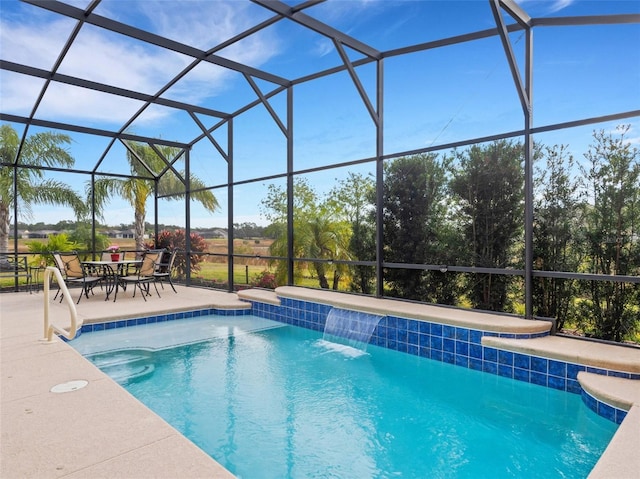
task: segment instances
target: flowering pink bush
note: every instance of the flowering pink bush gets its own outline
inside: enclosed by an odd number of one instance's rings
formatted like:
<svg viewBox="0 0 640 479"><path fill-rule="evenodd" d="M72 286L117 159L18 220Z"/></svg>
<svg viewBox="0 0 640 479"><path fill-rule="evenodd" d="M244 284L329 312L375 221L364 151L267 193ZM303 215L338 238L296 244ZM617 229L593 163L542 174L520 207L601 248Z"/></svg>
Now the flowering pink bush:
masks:
<svg viewBox="0 0 640 479"><path fill-rule="evenodd" d="M255 279L252 281L252 285L256 287L268 289L276 289L277 285L276 279L274 274L266 270L256 275Z"/></svg>

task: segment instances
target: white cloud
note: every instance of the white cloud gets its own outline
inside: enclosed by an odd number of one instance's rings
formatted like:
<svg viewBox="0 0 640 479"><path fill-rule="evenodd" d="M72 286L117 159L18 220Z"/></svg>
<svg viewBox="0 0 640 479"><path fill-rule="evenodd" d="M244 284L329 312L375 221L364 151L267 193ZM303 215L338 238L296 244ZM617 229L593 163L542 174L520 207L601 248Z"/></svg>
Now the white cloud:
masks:
<svg viewBox="0 0 640 479"><path fill-rule="evenodd" d="M318 57L323 57L332 53L335 52L335 46L331 40L323 37L319 39L315 42L313 53Z"/></svg>
<svg viewBox="0 0 640 479"><path fill-rule="evenodd" d="M153 94L191 62L191 58L105 31L90 25L85 25L59 68L61 73L144 93ZM238 2L167 2L145 1L135 4L138 14L146 17L135 16L135 24L146 24L150 31L205 50L249 27L253 21L245 4ZM53 65L75 24L71 19L54 19L49 15L39 15L42 10L24 5L21 11L26 15L3 16L0 20L0 39L3 59L48 70ZM79 122L100 122L106 120L113 124L125 122L140 104L138 102L84 89L55 84L36 116L43 114L49 119ZM279 47L279 41L265 31L225 50L224 56L239 62L259 66L276 54ZM198 103L209 97L213 97L229 78L225 70L218 68L199 68L180 83L180 91L187 92L189 101ZM3 75L2 82L3 112L23 114L33 108L34 94L21 95L24 77L20 75ZM157 115L148 115L145 120L158 120ZM115 18L128 24L127 18ZM109 15L103 8L101 15ZM209 88L201 88L204 81ZM164 115L171 110L163 110Z"/></svg>
<svg viewBox="0 0 640 479"><path fill-rule="evenodd" d="M516 2L523 8L528 11L530 7L537 7L546 14L551 13L555 13L564 9L570 6L575 3L575 0L516 0Z"/></svg>
<svg viewBox="0 0 640 479"><path fill-rule="evenodd" d="M557 12L566 8L573 4L575 0L557 0L553 2L549 10L553 13Z"/></svg>

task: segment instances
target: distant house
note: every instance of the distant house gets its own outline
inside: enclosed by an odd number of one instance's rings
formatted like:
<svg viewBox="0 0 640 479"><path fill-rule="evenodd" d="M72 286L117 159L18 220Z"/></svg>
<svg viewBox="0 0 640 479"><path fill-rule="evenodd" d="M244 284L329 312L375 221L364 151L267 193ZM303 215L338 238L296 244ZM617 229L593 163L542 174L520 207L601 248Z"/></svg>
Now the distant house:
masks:
<svg viewBox="0 0 640 479"><path fill-rule="evenodd" d="M116 238L114 239L123 238L130 238L130 239L135 237L135 233L133 229L128 229L124 230L109 230L104 233L110 238Z"/></svg>
<svg viewBox="0 0 640 479"><path fill-rule="evenodd" d="M221 238L227 238L228 236L227 230L219 228L214 229L198 230L197 233L201 236L206 239Z"/></svg>
<svg viewBox="0 0 640 479"><path fill-rule="evenodd" d="M59 232L51 230L42 230L34 231L24 230L22 231L18 231L18 237L22 239L45 239L51 234L55 234Z"/></svg>

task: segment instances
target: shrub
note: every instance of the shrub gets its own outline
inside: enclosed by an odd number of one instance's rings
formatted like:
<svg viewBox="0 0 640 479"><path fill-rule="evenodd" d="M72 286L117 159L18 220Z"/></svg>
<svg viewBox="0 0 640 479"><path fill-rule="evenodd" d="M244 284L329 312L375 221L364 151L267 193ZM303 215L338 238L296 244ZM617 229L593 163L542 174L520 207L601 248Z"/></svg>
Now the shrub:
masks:
<svg viewBox="0 0 640 479"><path fill-rule="evenodd" d="M30 262L33 265L41 265L45 264L49 266L56 266L51 253L55 251L63 252L70 251L79 250L82 245L70 240L66 233L60 233L58 234L49 234L47 242L43 243L39 241L30 241L26 242L29 252L35 253L39 253L32 258Z"/></svg>
<svg viewBox="0 0 640 479"><path fill-rule="evenodd" d="M268 289L276 289L277 285L275 274L267 270L266 270L257 274L251 284L256 287Z"/></svg>
<svg viewBox="0 0 640 479"><path fill-rule="evenodd" d="M178 229L173 231L168 230L164 230L160 232L154 242L150 242L146 246L150 248L166 249L170 252L177 249L182 251L186 251L186 239L185 230ZM191 271L196 272L200 271L199 263L201 263L204 255L198 255L197 252L206 252L207 248L207 244L204 238L197 233L191 232L190 237L191 257L190 255L191 265ZM182 278L186 275L187 258L185 254L178 253L175 259L174 266L174 270L177 277Z"/></svg>

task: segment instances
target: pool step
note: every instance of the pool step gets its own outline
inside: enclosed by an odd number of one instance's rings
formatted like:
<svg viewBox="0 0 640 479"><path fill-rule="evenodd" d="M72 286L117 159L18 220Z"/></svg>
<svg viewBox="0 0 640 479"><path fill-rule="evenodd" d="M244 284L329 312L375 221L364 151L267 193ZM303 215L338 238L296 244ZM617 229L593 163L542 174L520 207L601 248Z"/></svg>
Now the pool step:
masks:
<svg viewBox="0 0 640 479"><path fill-rule="evenodd" d="M140 350L122 350L96 354L87 356L88 359L114 380L119 383L125 383L148 376L154 372L155 368L151 352Z"/></svg>

